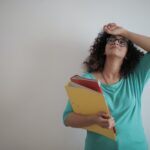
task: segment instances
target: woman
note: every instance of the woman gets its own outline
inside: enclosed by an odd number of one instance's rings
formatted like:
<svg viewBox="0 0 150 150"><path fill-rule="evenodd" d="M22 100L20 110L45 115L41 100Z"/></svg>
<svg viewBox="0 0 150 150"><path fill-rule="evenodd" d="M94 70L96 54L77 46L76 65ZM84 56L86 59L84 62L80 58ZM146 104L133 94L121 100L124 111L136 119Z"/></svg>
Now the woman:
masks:
<svg viewBox="0 0 150 150"><path fill-rule="evenodd" d="M65 125L67 126L79 128L93 124L97 124L105 128L112 128L115 126L117 132L117 136L116 141L111 140L105 137L87 130L87 134L85 144L85 150L148 150L148 147L143 128L141 114L141 97L145 83L147 82L150 76L150 38L148 37L131 32L121 27L114 23L109 23L103 27L103 32L99 34L90 50L90 54L84 63L86 66L87 72L83 74L83 77L100 81L102 90L105 97L107 101L112 117L102 112L97 113L99 114L85 116L83 115L74 113L71 106L69 100L64 112L63 117ZM134 43L148 52L145 54L137 49L133 43Z"/></svg>

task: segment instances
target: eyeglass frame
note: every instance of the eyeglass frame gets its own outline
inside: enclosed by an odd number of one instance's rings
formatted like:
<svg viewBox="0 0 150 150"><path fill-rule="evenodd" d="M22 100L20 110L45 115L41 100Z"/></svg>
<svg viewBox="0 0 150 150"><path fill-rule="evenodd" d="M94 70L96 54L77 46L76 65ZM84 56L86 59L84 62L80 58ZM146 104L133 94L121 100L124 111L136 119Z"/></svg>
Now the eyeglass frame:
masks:
<svg viewBox="0 0 150 150"><path fill-rule="evenodd" d="M116 41L117 40L120 46L123 47L127 47L128 45L128 39L119 38L121 39L119 39L115 37L111 37L111 36L107 38L106 41L107 44L114 44ZM110 39L114 39L114 41L110 41ZM121 44L120 41L121 41L125 42Z"/></svg>

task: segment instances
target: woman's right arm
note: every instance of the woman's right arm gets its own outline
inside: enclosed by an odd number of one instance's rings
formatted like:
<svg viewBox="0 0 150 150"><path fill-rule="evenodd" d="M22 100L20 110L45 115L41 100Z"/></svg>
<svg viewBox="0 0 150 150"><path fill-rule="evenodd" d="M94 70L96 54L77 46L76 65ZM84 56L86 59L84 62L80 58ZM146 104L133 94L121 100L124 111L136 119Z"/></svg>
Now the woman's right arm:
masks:
<svg viewBox="0 0 150 150"><path fill-rule="evenodd" d="M83 115L72 112L67 116L67 117L64 122L66 126L74 127L76 128L80 128L89 126L95 124L99 125L104 128L108 128L110 129L114 127L115 125L114 119L111 117L110 117L106 114L102 112L99 113L94 115Z"/></svg>
<svg viewBox="0 0 150 150"><path fill-rule="evenodd" d="M81 128L87 126L91 126L89 125L95 124L96 120L96 115L82 115L72 112L68 115L68 116L65 121L65 125L68 126L74 127L77 128Z"/></svg>

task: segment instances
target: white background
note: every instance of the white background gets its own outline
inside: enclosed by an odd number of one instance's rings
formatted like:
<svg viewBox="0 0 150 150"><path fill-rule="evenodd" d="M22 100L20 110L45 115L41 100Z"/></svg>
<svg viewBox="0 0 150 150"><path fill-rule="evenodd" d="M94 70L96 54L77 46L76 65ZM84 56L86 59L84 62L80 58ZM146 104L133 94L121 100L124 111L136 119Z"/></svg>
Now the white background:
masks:
<svg viewBox="0 0 150 150"><path fill-rule="evenodd" d="M96 0L22 0L0 0L0 150L82 150L84 146L85 131L80 129L66 128L62 122L62 114L68 98L67 97L64 87L70 76L82 73L81 65L83 61L88 55L88 51L90 47L97 35L101 30L104 24L111 22L115 22L131 31L150 36L150 23L149 19L150 9L149 10L150 1L146 0L120 0L116 1ZM150 102L150 83L148 82L145 88L142 98L142 110L143 122L149 145L150 143L150 123L149 119L150 109L149 110Z"/></svg>

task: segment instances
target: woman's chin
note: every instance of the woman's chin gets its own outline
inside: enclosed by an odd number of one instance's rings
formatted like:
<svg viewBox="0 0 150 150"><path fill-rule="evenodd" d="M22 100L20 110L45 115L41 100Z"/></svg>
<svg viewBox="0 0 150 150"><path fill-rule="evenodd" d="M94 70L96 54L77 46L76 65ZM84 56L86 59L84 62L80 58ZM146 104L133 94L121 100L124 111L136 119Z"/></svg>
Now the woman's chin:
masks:
<svg viewBox="0 0 150 150"><path fill-rule="evenodd" d="M124 57L119 55L118 53L112 53L105 56L112 58L116 58L123 59Z"/></svg>

